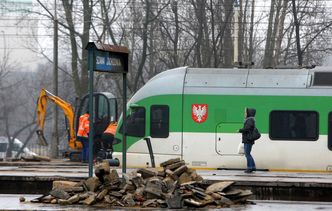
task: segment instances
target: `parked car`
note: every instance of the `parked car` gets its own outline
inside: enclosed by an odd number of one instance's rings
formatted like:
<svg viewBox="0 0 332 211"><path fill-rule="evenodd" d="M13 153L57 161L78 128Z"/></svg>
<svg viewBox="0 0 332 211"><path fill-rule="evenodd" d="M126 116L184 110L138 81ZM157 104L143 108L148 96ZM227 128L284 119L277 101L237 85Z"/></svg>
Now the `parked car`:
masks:
<svg viewBox="0 0 332 211"><path fill-rule="evenodd" d="M6 157L6 153L9 145L8 138L3 136L0 136L0 158L4 158L3 159ZM22 148L23 144L20 140L15 138L14 141L12 151L12 157L9 158L15 158L16 155L21 148ZM19 157L20 159L23 155L23 157L32 157L36 155L38 155L37 154L33 152L26 147L25 146L22 152Z"/></svg>

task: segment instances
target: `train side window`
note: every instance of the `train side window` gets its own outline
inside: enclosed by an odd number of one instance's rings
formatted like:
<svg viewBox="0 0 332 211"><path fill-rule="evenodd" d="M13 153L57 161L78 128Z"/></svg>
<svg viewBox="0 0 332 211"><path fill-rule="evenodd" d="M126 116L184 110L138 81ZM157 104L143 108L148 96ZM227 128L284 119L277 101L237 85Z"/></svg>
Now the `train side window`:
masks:
<svg viewBox="0 0 332 211"><path fill-rule="evenodd" d="M129 136L140 137L144 137L145 135L145 108L143 107L134 107L136 108L131 108L131 113L127 118L126 134ZM124 132L123 131L123 126L121 125L120 129L120 133Z"/></svg>
<svg viewBox="0 0 332 211"><path fill-rule="evenodd" d="M150 109L150 134L152 138L167 138L169 135L169 106L165 105L152 105Z"/></svg>
<svg viewBox="0 0 332 211"><path fill-rule="evenodd" d="M328 149L332 151L332 113L331 111L328 115Z"/></svg>
<svg viewBox="0 0 332 211"><path fill-rule="evenodd" d="M284 110L280 111L272 111L270 114L270 120L269 135L271 140L284 140L305 141L317 141L319 134L319 128L318 113L315 111L291 111Z"/></svg>

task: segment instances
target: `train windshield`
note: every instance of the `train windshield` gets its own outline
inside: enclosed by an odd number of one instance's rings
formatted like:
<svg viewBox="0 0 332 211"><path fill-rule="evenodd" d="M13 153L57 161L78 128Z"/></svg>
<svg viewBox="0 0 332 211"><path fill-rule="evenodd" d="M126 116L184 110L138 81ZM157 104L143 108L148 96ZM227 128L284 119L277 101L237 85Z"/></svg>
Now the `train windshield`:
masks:
<svg viewBox="0 0 332 211"><path fill-rule="evenodd" d="M131 111L127 118L126 129L126 135L130 136L139 137L144 137L145 135L145 108L143 107L134 107L136 108L131 108ZM123 132L123 125L121 124L120 130L119 130L122 135Z"/></svg>

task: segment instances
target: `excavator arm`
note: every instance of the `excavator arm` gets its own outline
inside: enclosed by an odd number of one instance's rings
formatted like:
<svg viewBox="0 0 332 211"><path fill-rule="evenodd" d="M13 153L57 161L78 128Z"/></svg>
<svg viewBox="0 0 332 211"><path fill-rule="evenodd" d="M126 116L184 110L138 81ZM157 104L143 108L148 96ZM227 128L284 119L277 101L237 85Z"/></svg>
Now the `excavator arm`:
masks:
<svg viewBox="0 0 332 211"><path fill-rule="evenodd" d="M45 120L47 105L47 101L50 101L49 100L58 106L62 109L68 121L69 125L69 136L70 138L68 142L70 148L76 150L82 149L82 145L81 142L76 139L76 136L74 126L74 112L72 107L71 104L56 96L44 89L43 88L40 92L39 97L37 103L37 124L39 125L39 129L36 131L41 145L48 145L43 133L44 128Z"/></svg>

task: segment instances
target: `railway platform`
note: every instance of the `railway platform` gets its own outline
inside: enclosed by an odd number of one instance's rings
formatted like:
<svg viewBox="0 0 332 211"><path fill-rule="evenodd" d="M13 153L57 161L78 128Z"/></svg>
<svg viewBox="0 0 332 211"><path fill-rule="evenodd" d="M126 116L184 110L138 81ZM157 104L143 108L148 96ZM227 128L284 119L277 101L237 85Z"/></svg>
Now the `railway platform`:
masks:
<svg viewBox="0 0 332 211"><path fill-rule="evenodd" d="M301 201L311 201L332 202L332 196L330 193L332 186L332 173L315 173L293 172L282 172L260 171L251 174L247 174L239 170L197 170L198 174L202 176L207 182L224 181L235 181L234 185L240 188L250 189L254 194L254 200L278 200ZM48 193L51 189L53 180L66 180L79 181L88 178L88 164L74 163L61 160L56 160L51 162L0 162L0 194L41 194ZM121 167L117 171L121 176ZM128 169L129 172L135 169Z"/></svg>

